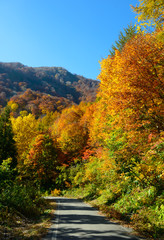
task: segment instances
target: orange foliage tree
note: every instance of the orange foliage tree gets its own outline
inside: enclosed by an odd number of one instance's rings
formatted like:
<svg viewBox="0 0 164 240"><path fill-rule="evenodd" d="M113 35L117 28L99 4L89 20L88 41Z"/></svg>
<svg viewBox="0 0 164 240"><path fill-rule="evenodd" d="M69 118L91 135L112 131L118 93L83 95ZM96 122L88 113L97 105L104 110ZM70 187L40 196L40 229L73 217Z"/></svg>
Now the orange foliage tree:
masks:
<svg viewBox="0 0 164 240"><path fill-rule="evenodd" d="M27 154L24 154L24 161L22 165L21 174L23 177L28 178L39 184L43 187L47 189L49 187L55 182L56 177L58 173L56 168L59 164L58 162L56 146L54 142L50 136L49 135L39 134L34 140L31 145Z"/></svg>
<svg viewBox="0 0 164 240"><path fill-rule="evenodd" d="M87 105L83 103L82 103L78 106L73 106L64 110L63 111L61 115L55 122L52 128L52 131L54 136L57 140L59 146L62 150L63 151L67 153L73 153L77 152L82 149L85 145L88 138L88 134L87 129L83 124L83 122L81 122L83 116Z"/></svg>
<svg viewBox="0 0 164 240"><path fill-rule="evenodd" d="M101 61L101 72L98 78L101 80L99 95L107 112L112 116L120 116L117 119L118 123L124 128L150 128L159 133L164 127L164 104L164 96L163 92L164 86L163 73L164 75L163 60L163 46L160 41L156 41L155 36L148 34L144 35L140 34L135 37L126 44L123 51L121 53L117 51L114 57L109 57Z"/></svg>
<svg viewBox="0 0 164 240"><path fill-rule="evenodd" d="M92 145L101 146L109 149L109 153L106 156L106 164L114 159L117 165L117 172L127 172L131 175L137 176L137 171L135 167L142 162L144 166L145 171L148 171L148 162L150 162L151 148L152 144L158 141L159 137L164 129L164 80L163 76L164 72L163 65L163 46L161 42L157 40L155 34L139 34L126 43L121 53L118 50L113 57L109 56L101 61L101 72L98 77L101 81L97 100L89 128L90 141ZM160 164L160 172L161 170L161 154L155 153L159 156L156 157L156 164ZM150 156L144 158L143 155Z"/></svg>

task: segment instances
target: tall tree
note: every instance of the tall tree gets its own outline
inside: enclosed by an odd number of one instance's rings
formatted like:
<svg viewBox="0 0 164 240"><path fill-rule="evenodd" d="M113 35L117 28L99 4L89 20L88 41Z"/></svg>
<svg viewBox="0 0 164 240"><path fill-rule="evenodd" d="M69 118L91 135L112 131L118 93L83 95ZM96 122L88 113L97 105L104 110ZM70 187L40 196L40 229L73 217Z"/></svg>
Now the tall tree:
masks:
<svg viewBox="0 0 164 240"><path fill-rule="evenodd" d="M156 131L162 131L164 127L163 120L163 111L164 97L163 92L164 88L163 71L163 46L160 41L159 43L153 35L149 34L140 34L127 43L121 53L118 50L113 58L109 57L101 62L102 70L98 78L101 80L100 88L100 92L99 94L102 102L103 100L110 114L115 115L119 114L119 123L123 126L129 126L134 127L150 128Z"/></svg>
<svg viewBox="0 0 164 240"><path fill-rule="evenodd" d="M137 31L139 32L143 31L144 32L155 32L155 34L158 42L159 41L160 41L164 43L164 1L162 0L138 0L140 1L140 5L135 7L133 6L131 6L134 12L137 13L138 22Z"/></svg>
<svg viewBox="0 0 164 240"><path fill-rule="evenodd" d="M11 167L15 167L17 164L17 157L16 159L17 154L15 142L13 138L14 138L14 133L13 135L12 127L10 119L10 108L8 107L6 107L3 111L0 116L0 165L4 159L5 160L9 158L12 158Z"/></svg>
<svg viewBox="0 0 164 240"><path fill-rule="evenodd" d="M86 128L81 120L84 114L86 107L85 103L84 105L82 102L79 106L73 106L64 110L63 111L60 117L55 123L53 127L53 133L56 138L59 145L62 150L63 151L69 153L74 153L76 152L84 147L87 141L88 137L87 129Z"/></svg>
<svg viewBox="0 0 164 240"><path fill-rule="evenodd" d="M131 24L126 28L124 28L124 32L121 31L120 33L117 42L116 40L114 45L112 45L112 50L109 51L111 56L114 56L115 54L115 50L119 50L121 52L127 41L131 39L136 33L136 27Z"/></svg>
<svg viewBox="0 0 164 240"><path fill-rule="evenodd" d="M140 21L141 25L151 26L151 27L153 26L158 29L163 27L164 19L164 1L162 0L138 0L140 1L140 5L135 7L133 5L132 8L134 11L134 12L138 14L138 21L139 23Z"/></svg>
<svg viewBox="0 0 164 240"><path fill-rule="evenodd" d="M57 152L55 143L51 137L51 136L43 134L39 134L32 142L30 146L29 150L27 154L24 154L24 160L21 165L19 171L20 169L20 174L24 177L30 179L36 183L40 184L41 186L45 188L45 189L49 187L54 183L57 176L58 175L57 166L59 166L59 161L57 157Z"/></svg>
<svg viewBox="0 0 164 240"><path fill-rule="evenodd" d="M29 149L29 147L34 137L36 137L38 133L38 123L34 115L30 114L27 116L20 116L16 118L11 118L12 126L14 134L14 140L15 140L18 152L19 158L20 159L22 154Z"/></svg>

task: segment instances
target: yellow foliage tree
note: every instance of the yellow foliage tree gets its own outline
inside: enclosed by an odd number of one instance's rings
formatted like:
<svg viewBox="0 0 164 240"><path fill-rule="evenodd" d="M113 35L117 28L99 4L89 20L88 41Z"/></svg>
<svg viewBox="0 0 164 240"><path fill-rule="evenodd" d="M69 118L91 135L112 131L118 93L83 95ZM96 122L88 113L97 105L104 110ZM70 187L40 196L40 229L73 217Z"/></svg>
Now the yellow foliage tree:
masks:
<svg viewBox="0 0 164 240"><path fill-rule="evenodd" d="M142 24L140 25L154 26L157 28L161 28L163 27L164 19L164 1L162 0L138 0L140 1L140 5L135 7L133 5L132 10L133 8L134 12L138 14L137 19L138 17L138 21Z"/></svg>
<svg viewBox="0 0 164 240"><path fill-rule="evenodd" d="M81 121L83 115L86 108L86 104L82 103L78 106L73 106L69 108L63 110L62 114L61 115L55 122L52 128L53 135L57 138L57 141L61 149L66 152L72 152L72 153L79 150L83 148L86 142L87 138L87 131L85 127L80 121Z"/></svg>
<svg viewBox="0 0 164 240"><path fill-rule="evenodd" d="M29 116L20 116L16 118L11 118L12 126L14 134L14 139L16 143L17 148L19 157L27 150L28 150L29 146L31 143L33 139L37 135L38 131L37 132L38 123L34 116L31 114L27 115Z"/></svg>

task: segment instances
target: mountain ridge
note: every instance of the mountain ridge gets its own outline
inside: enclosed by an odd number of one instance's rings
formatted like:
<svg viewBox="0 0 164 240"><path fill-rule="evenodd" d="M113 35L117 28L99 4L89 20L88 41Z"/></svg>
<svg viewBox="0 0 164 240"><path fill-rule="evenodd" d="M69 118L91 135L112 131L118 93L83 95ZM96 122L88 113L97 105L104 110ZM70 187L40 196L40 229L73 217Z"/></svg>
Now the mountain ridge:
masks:
<svg viewBox="0 0 164 240"><path fill-rule="evenodd" d="M51 95L53 97L64 98L74 103L78 104L82 101L94 101L96 97L96 94L99 83L98 81L92 79L86 78L77 74L73 74L64 68L60 67L29 67L19 62L0 62L0 105L4 106L8 100L9 100L13 97L17 96L21 96L27 89L31 89L34 92L38 91L38 93Z"/></svg>

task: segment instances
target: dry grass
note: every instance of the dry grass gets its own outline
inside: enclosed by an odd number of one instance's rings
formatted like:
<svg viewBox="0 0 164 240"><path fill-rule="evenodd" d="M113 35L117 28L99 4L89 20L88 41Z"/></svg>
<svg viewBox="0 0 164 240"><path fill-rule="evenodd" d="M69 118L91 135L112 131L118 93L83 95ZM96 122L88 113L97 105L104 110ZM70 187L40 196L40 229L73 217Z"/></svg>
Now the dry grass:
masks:
<svg viewBox="0 0 164 240"><path fill-rule="evenodd" d="M11 215L6 217L6 221L1 225L0 226L0 239L3 240L41 240L42 237L46 234L48 230L51 225L51 219L53 218L56 207L56 203L53 201L47 200L47 205L43 214L36 220L34 220L28 219L21 215L16 213L16 212Z"/></svg>

